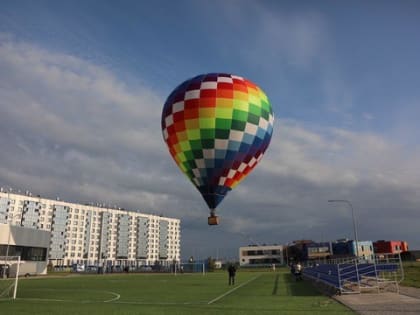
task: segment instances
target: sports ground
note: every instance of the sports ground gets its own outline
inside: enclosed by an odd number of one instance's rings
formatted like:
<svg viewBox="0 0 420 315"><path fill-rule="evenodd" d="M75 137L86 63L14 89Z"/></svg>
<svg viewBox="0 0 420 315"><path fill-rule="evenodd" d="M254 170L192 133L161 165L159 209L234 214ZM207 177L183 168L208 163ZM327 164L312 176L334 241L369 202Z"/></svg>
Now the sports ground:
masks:
<svg viewBox="0 0 420 315"><path fill-rule="evenodd" d="M71 275L47 278L20 279L17 299L0 301L1 314L132 314L242 314L354 314L351 310L336 301L317 292L308 282L302 281L296 282L285 268L276 272L248 271L239 270L235 286L228 286L226 273L220 272L201 274L122 274L100 275Z"/></svg>

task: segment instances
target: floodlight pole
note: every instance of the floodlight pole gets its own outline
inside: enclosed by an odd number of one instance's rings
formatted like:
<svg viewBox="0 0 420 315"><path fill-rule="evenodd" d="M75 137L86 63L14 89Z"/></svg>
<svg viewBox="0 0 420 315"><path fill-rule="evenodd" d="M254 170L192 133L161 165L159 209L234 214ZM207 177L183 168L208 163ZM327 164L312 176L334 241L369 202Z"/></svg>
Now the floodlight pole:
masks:
<svg viewBox="0 0 420 315"><path fill-rule="evenodd" d="M353 227L354 234L356 246L356 251L357 259L359 259L358 236L356 223L355 219L354 210L352 204L349 200L339 199L336 199L332 200L328 200L328 202L339 202L348 204L350 206L352 215Z"/></svg>

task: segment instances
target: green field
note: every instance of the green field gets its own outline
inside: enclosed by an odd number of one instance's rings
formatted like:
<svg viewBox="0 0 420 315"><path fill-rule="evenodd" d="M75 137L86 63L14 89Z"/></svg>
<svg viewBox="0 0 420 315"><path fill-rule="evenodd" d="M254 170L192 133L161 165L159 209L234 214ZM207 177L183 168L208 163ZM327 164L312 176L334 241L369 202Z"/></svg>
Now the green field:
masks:
<svg viewBox="0 0 420 315"><path fill-rule="evenodd" d="M286 270L275 272L250 272L239 270L236 286L227 286L227 274L219 272L204 274L185 274L179 275L161 274L80 275L52 278L20 279L17 301L8 300L0 302L1 314L138 314L238 314L354 314L351 310L331 299L318 293L308 282L296 282Z"/></svg>
<svg viewBox="0 0 420 315"><path fill-rule="evenodd" d="M420 262L405 262L404 265L404 279L402 283L402 285L416 287L420 288Z"/></svg>

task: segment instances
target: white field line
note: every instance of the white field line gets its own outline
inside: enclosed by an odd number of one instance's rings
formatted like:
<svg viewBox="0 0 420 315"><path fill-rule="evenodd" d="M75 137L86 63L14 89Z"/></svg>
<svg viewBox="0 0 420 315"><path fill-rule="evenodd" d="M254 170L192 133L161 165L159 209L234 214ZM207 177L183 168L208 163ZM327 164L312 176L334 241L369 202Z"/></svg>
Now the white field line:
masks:
<svg viewBox="0 0 420 315"><path fill-rule="evenodd" d="M108 300L102 301L105 303L111 302L119 300L121 296L120 295L120 294L113 292L109 291L105 291L103 292L109 293L115 296L114 298Z"/></svg>
<svg viewBox="0 0 420 315"><path fill-rule="evenodd" d="M63 302L82 303L84 304L89 303L95 303L102 302L107 303L116 301L120 299L120 294L114 292L108 291L95 291L98 292L104 292L108 294L115 296L111 299L105 300L106 301L90 300L70 300L60 299L40 298L18 298L16 299L23 300L41 301L50 302ZM71 290L66 290L69 291Z"/></svg>
<svg viewBox="0 0 420 315"><path fill-rule="evenodd" d="M133 301L116 301L112 303L115 304L126 304L145 305L150 305L152 306L157 305L162 306L169 305L173 306L174 305L198 305L207 304L207 301L203 301L187 302L153 302Z"/></svg>
<svg viewBox="0 0 420 315"><path fill-rule="evenodd" d="M219 300L235 291L240 288L255 280L261 276L262 275L259 275L255 277L234 288L215 298L207 303L209 305Z"/></svg>
<svg viewBox="0 0 420 315"><path fill-rule="evenodd" d="M40 298L20 298L18 297L15 299L20 300L37 301L54 302L75 302L77 301L67 300L58 299Z"/></svg>

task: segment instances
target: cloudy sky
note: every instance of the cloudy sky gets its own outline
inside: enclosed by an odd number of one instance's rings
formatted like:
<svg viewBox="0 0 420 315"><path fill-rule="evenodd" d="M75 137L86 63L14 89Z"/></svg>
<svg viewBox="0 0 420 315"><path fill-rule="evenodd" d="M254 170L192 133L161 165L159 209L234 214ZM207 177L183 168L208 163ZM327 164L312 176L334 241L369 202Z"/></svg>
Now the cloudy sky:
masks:
<svg viewBox="0 0 420 315"><path fill-rule="evenodd" d="M0 5L0 185L73 202L99 202L182 219L182 257L236 257L238 246L254 243L284 244L297 239L332 240L345 237L354 238L350 209L347 204L327 203L328 199L348 199L354 207L360 240L395 239L407 240L411 249L420 249L420 126L420 5L418 1L354 1L345 4L334 1L152 1L4 1ZM276 118L271 145L260 164L236 189L229 193L220 207L221 226L207 226L207 208L201 197L171 159L161 135L160 118L164 100L179 83L195 75L208 72L227 72L246 77L259 85L270 98Z"/></svg>

